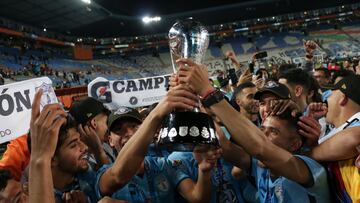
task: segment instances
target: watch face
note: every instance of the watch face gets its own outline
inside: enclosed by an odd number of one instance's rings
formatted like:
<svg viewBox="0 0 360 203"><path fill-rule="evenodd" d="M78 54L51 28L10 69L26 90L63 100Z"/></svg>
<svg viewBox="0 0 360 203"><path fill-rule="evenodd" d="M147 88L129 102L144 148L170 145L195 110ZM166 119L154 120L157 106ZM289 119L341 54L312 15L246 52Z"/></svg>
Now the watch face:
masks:
<svg viewBox="0 0 360 203"><path fill-rule="evenodd" d="M218 103L219 102L224 98L224 97L223 93L219 91L215 94L215 97Z"/></svg>

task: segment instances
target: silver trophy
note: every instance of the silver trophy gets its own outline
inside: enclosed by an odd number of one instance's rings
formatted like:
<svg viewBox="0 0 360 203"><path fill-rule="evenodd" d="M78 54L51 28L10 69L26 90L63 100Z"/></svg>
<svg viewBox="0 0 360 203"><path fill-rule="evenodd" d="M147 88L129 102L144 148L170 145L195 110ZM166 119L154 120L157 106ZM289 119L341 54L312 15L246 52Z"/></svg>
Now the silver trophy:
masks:
<svg viewBox="0 0 360 203"><path fill-rule="evenodd" d="M169 114L164 121L163 126L159 134L158 145L165 146L168 150L175 151L191 151L196 147L205 147L218 146L218 141L215 135L215 127L212 118L207 114L199 112L199 108L192 111L177 110ZM197 64L201 64L209 44L209 35L207 29L201 23L190 18L176 22L168 33L170 52L174 73L177 73L178 67L175 61L181 58L185 58L190 59Z"/></svg>
<svg viewBox="0 0 360 203"><path fill-rule="evenodd" d="M209 44L209 35L207 30L205 26L201 25L201 22L195 21L191 18L185 20L179 21L174 24L170 30L168 35L169 39L170 54L172 61L173 69L176 74L177 70L176 60L180 58L185 58L190 59L194 62L200 64L204 57Z"/></svg>

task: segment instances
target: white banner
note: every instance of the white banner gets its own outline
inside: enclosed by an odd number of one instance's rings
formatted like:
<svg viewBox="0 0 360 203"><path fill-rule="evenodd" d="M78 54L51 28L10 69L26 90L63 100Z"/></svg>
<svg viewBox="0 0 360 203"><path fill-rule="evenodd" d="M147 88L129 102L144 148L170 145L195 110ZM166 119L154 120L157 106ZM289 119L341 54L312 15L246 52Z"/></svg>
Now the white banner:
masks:
<svg viewBox="0 0 360 203"><path fill-rule="evenodd" d="M164 75L160 76L144 78L127 80L118 80L110 81L104 78L99 77L90 82L88 86L88 95L104 103L110 110L116 109L121 106L132 107L132 108L151 105L151 104L159 102L166 94L166 90L170 79L170 75Z"/></svg>
<svg viewBox="0 0 360 203"><path fill-rule="evenodd" d="M10 141L18 137L28 133L30 125L31 113L31 108L35 93L39 88L43 89L43 94L41 100L41 108L47 104L57 102L57 98L54 91L52 87L52 82L48 77L43 77L19 82L1 86L0 87L0 143Z"/></svg>

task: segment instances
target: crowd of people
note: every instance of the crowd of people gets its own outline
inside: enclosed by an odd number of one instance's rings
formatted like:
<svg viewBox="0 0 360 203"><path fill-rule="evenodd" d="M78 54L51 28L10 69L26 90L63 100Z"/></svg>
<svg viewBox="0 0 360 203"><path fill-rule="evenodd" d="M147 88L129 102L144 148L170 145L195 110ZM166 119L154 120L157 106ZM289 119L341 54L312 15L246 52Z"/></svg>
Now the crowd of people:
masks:
<svg viewBox="0 0 360 203"><path fill-rule="evenodd" d="M34 96L29 133L11 141L0 163L0 200L4 202L102 202L235 202L242 203L271 202L275 203L288 202L360 202L360 87L359 62L354 61L341 70L330 70L324 67L314 67L313 59L316 43L308 40L304 45L306 52L306 62L301 68L291 64L280 64L272 70L259 69L255 58L234 82L234 76L221 82L221 88L214 88L205 65L195 63L188 59L178 59L179 71L171 77L168 93L158 104L140 109L124 107L109 110L96 99L88 97L74 103L68 112L64 111L60 104L48 104L40 111L41 89ZM164 118L175 109L193 110L199 108L213 118L219 146L191 152L172 152L158 146L157 141ZM227 52L227 56L236 67L240 67L234 52Z"/></svg>

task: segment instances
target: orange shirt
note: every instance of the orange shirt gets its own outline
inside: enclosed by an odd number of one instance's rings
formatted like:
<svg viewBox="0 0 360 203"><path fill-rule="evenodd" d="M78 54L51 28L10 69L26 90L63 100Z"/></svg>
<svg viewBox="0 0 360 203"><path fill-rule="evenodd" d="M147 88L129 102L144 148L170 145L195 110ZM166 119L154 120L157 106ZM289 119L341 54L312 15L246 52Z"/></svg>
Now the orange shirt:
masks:
<svg viewBox="0 0 360 203"><path fill-rule="evenodd" d="M25 169L29 163L30 159L30 153L28 149L27 140L27 135L22 135L24 136L19 137L16 139L11 141L7 146L7 148L1 160L0 161L0 168L4 168L10 170L11 174L12 174L13 178L19 181L22 175L22 173Z"/></svg>

